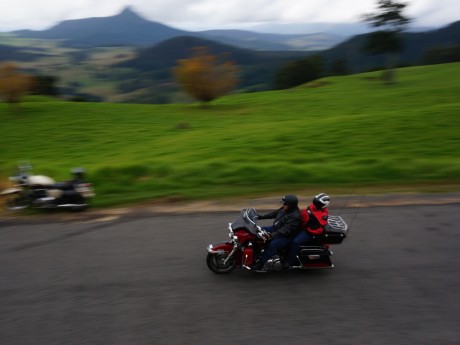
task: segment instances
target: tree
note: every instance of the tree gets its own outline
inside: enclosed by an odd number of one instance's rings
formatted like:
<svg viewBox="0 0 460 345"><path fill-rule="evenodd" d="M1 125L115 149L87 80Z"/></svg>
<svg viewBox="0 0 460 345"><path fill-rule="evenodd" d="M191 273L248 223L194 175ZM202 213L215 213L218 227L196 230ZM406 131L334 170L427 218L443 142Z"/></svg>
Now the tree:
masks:
<svg viewBox="0 0 460 345"><path fill-rule="evenodd" d="M6 102L12 105L18 104L22 99L29 91L33 84L33 78L27 75L20 73L17 65L13 63L5 63L0 66L0 97Z"/></svg>
<svg viewBox="0 0 460 345"><path fill-rule="evenodd" d="M460 45L455 45L453 46L435 47L428 50L425 54L422 61L423 64L438 64L456 62L460 62Z"/></svg>
<svg viewBox="0 0 460 345"><path fill-rule="evenodd" d="M311 81L315 80L323 76L323 60L321 56L317 55L316 56L312 56L305 59L290 62L285 65L279 70L275 76L274 85L276 89L285 89L297 86L305 83Z"/></svg>
<svg viewBox="0 0 460 345"><path fill-rule="evenodd" d="M220 62L216 56L210 54L205 47L195 47L192 58L179 60L178 65L174 70L175 77L181 85L185 92L200 101L207 103L232 91L236 87L238 80L237 76L239 71L238 67L231 62Z"/></svg>
<svg viewBox="0 0 460 345"><path fill-rule="evenodd" d="M34 94L50 96L57 96L58 92L56 85L57 79L57 77L49 75L40 76L40 75L34 77L35 81L34 86L32 91Z"/></svg>
<svg viewBox="0 0 460 345"><path fill-rule="evenodd" d="M393 57L402 50L403 44L400 34L410 22L409 18L405 17L402 13L407 4L389 0L378 0L377 5L378 9L376 13L365 14L362 19L373 27L381 29L370 34L368 39L364 48L368 53L376 55L386 54L386 70L383 76L383 80L388 83L394 83L394 69Z"/></svg>
<svg viewBox="0 0 460 345"><path fill-rule="evenodd" d="M335 59L332 64L330 70L330 74L336 76L349 74L348 67L348 63L346 59L344 58L338 58L340 59Z"/></svg>

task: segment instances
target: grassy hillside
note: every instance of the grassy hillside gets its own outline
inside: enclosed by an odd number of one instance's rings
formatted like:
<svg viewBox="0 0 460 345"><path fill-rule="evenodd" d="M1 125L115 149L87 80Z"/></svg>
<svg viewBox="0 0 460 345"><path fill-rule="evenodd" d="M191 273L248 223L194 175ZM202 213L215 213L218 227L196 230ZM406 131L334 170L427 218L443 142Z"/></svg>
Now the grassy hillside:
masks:
<svg viewBox="0 0 460 345"><path fill-rule="evenodd" d="M377 80L379 72L343 77L327 78L290 90L228 96L217 101L206 109L196 105L144 105L59 102L32 98L22 105L22 113L10 113L6 104L0 104L2 135L0 139L0 174L6 177L12 172L17 161L28 160L34 165L36 173L48 174L58 179L66 179L70 167L85 166L98 194L97 205L167 197L182 198L203 198L257 193L290 192L315 189L319 185L327 189L367 185L378 186L402 184L415 186L445 183L460 185L460 98L459 63L424 67L405 68L398 71L399 84L387 87Z"/></svg>

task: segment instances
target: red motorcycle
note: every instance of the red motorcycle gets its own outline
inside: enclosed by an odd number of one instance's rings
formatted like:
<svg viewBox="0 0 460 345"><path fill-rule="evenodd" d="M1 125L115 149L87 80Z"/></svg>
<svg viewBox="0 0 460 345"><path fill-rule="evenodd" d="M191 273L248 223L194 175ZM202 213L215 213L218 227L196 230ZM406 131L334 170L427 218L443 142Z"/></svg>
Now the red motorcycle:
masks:
<svg viewBox="0 0 460 345"><path fill-rule="evenodd" d="M230 273L236 268L244 268L250 270L250 266L257 261L264 249L268 236L267 232L256 223L257 213L255 209L251 208L242 210L239 216L233 223L229 223L228 227L229 231L229 241L208 245L207 250L208 252L206 261L209 269L215 273L220 274ZM344 220L338 216L329 216L327 225L323 234L314 236L311 242L306 246L302 246L297 256L298 260L298 264L288 268L293 269L316 269L333 268L334 266L331 261L332 252L329 248L331 244L341 244L348 234L348 227ZM278 253L268 260L263 268L268 271L279 271L283 269L284 253Z"/></svg>

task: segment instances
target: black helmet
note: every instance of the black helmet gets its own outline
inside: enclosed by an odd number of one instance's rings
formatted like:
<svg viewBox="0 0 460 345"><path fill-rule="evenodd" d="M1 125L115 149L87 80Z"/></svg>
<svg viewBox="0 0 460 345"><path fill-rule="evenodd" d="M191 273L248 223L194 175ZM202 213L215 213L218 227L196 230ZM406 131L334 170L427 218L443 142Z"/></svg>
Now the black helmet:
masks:
<svg viewBox="0 0 460 345"><path fill-rule="evenodd" d="M85 169L80 167L76 167L71 169L71 173L76 177L74 178L83 178L83 177L85 173Z"/></svg>
<svg viewBox="0 0 460 345"><path fill-rule="evenodd" d="M313 203L317 208L321 209L325 208L329 205L330 201L330 197L326 194L324 193L320 193L313 198Z"/></svg>
<svg viewBox="0 0 460 345"><path fill-rule="evenodd" d="M297 196L289 194L283 197L281 201L284 205L286 205L291 209L297 207L298 203L298 199Z"/></svg>

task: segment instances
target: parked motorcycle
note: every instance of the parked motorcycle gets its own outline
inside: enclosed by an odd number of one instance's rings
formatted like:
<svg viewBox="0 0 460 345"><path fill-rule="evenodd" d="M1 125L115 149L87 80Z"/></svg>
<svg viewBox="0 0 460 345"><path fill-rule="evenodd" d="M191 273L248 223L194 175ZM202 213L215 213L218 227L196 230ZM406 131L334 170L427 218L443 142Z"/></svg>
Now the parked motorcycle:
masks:
<svg viewBox="0 0 460 345"><path fill-rule="evenodd" d="M228 227L229 231L229 241L208 245L207 250L208 252L206 261L209 269L215 273L220 274L230 273L236 268L244 268L250 270L250 266L258 260L266 245L266 241L269 234L256 223L257 217L257 213L255 209L251 208L242 210L239 216L233 223L229 223ZM339 216L329 216L327 225L323 234L314 236L311 242L305 246L301 246L300 251L297 256L298 261L297 265L289 267L291 269L322 269L334 267L330 258L333 253L330 249L330 244L340 244L346 237L348 233L348 227L345 221ZM266 262L264 269L268 271L279 271L283 269L284 253L276 254Z"/></svg>
<svg viewBox="0 0 460 345"><path fill-rule="evenodd" d="M49 209L64 208L74 210L82 210L89 206L89 199L95 196L92 184L85 181L84 176L84 170L81 168L75 168L71 170L73 177L71 180L56 183L52 178L42 175L34 175L31 173L32 167L28 165L19 165L17 174L9 179L15 183L14 187L3 190L0 195L6 198L6 207L11 210L20 210L31 207L34 208Z"/></svg>

